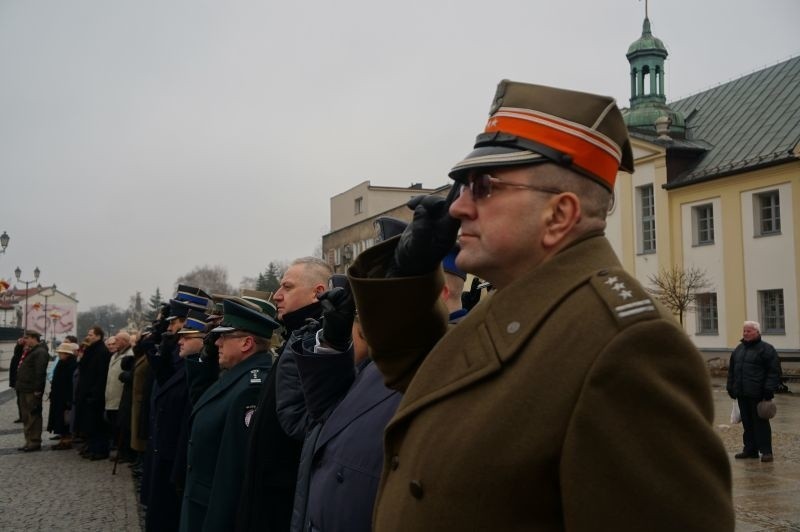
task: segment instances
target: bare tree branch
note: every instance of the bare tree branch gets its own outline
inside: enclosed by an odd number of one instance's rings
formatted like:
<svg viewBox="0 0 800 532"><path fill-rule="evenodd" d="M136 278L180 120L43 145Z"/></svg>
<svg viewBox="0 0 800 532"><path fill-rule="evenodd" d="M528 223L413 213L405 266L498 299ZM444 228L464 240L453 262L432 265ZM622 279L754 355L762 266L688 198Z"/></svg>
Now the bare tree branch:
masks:
<svg viewBox="0 0 800 532"><path fill-rule="evenodd" d="M653 286L647 290L679 318L679 322L683 325L683 318L685 313L692 308L698 294L708 291L712 285L704 270L694 267L686 269L674 265L667 269L660 269L658 274L649 276L648 279Z"/></svg>

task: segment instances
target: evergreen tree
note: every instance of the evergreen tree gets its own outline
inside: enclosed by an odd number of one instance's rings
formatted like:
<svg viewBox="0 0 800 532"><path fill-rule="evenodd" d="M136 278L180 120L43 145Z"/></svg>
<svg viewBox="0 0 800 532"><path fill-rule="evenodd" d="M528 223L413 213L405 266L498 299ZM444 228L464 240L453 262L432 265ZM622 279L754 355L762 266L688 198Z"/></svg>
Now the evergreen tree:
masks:
<svg viewBox="0 0 800 532"><path fill-rule="evenodd" d="M162 297L159 289L157 286L155 293L149 298L148 302L149 310L151 315L150 319L155 319L159 309L162 302Z"/></svg>

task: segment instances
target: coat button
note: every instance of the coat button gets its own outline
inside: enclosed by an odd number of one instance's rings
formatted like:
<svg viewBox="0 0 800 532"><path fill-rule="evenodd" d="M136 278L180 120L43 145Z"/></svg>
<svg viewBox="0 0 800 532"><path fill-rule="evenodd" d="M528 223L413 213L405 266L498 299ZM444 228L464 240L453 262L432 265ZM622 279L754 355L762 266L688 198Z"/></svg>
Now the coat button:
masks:
<svg viewBox="0 0 800 532"><path fill-rule="evenodd" d="M411 495L417 499L421 499L423 496L423 487L421 482L416 480L412 480L409 485Z"/></svg>
<svg viewBox="0 0 800 532"><path fill-rule="evenodd" d="M397 455L393 455L391 459L391 469L393 470L397 470L399 466L399 456Z"/></svg>
<svg viewBox="0 0 800 532"><path fill-rule="evenodd" d="M336 475L336 479L338 483L343 483L344 481L344 476L342 472L343 471L338 471Z"/></svg>
<svg viewBox="0 0 800 532"><path fill-rule="evenodd" d="M187 464L187 471L191 471L192 469L192 467L190 463L188 466Z"/></svg>
<svg viewBox="0 0 800 532"><path fill-rule="evenodd" d="M507 329L506 329L509 334L513 334L517 332L520 328L520 323L516 321L513 321L508 324Z"/></svg>
<svg viewBox="0 0 800 532"><path fill-rule="evenodd" d="M604 270L600 270L597 274L599 276L607 276L609 272L607 271L609 270L602 269Z"/></svg>

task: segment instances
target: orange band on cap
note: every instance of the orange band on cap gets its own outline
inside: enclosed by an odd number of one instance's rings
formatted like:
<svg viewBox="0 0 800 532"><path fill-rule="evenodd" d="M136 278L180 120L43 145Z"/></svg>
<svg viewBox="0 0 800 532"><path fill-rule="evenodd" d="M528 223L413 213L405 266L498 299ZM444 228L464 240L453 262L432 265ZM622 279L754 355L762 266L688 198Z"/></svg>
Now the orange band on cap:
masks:
<svg viewBox="0 0 800 532"><path fill-rule="evenodd" d="M613 189L621 158L621 150L610 139L589 128L553 116L516 109L502 108L491 117L486 125L485 132L502 132L540 143L553 148L572 157L574 165L590 173L608 184Z"/></svg>

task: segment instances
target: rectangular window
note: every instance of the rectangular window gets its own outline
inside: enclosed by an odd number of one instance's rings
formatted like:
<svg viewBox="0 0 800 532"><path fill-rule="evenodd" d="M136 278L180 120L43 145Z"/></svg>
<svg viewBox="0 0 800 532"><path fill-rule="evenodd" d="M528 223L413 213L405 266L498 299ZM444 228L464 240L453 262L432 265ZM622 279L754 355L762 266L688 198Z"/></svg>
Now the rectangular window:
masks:
<svg viewBox="0 0 800 532"><path fill-rule="evenodd" d="M695 304L696 304L697 334L704 335L718 335L718 318L717 297L717 293L705 293L697 294Z"/></svg>
<svg viewBox="0 0 800 532"><path fill-rule="evenodd" d="M759 291L758 295L760 311L760 319L763 334L785 334L785 324L784 303L783 290L777 289L775 290L769 290Z"/></svg>
<svg viewBox="0 0 800 532"><path fill-rule="evenodd" d="M713 208L712 203L698 206L692 208L692 212L694 231L694 245L706 245L714 243L714 231Z"/></svg>
<svg viewBox="0 0 800 532"><path fill-rule="evenodd" d="M363 197L359 197L355 199L354 204L354 212L355 214L359 214L363 212Z"/></svg>
<svg viewBox="0 0 800 532"><path fill-rule="evenodd" d="M775 190L754 195L754 205L756 213L756 236L762 236L780 234L781 230L780 209L780 200L779 191Z"/></svg>
<svg viewBox="0 0 800 532"><path fill-rule="evenodd" d="M641 253L652 253L656 251L655 213L653 184L637 188L639 199L640 229L640 247Z"/></svg>

